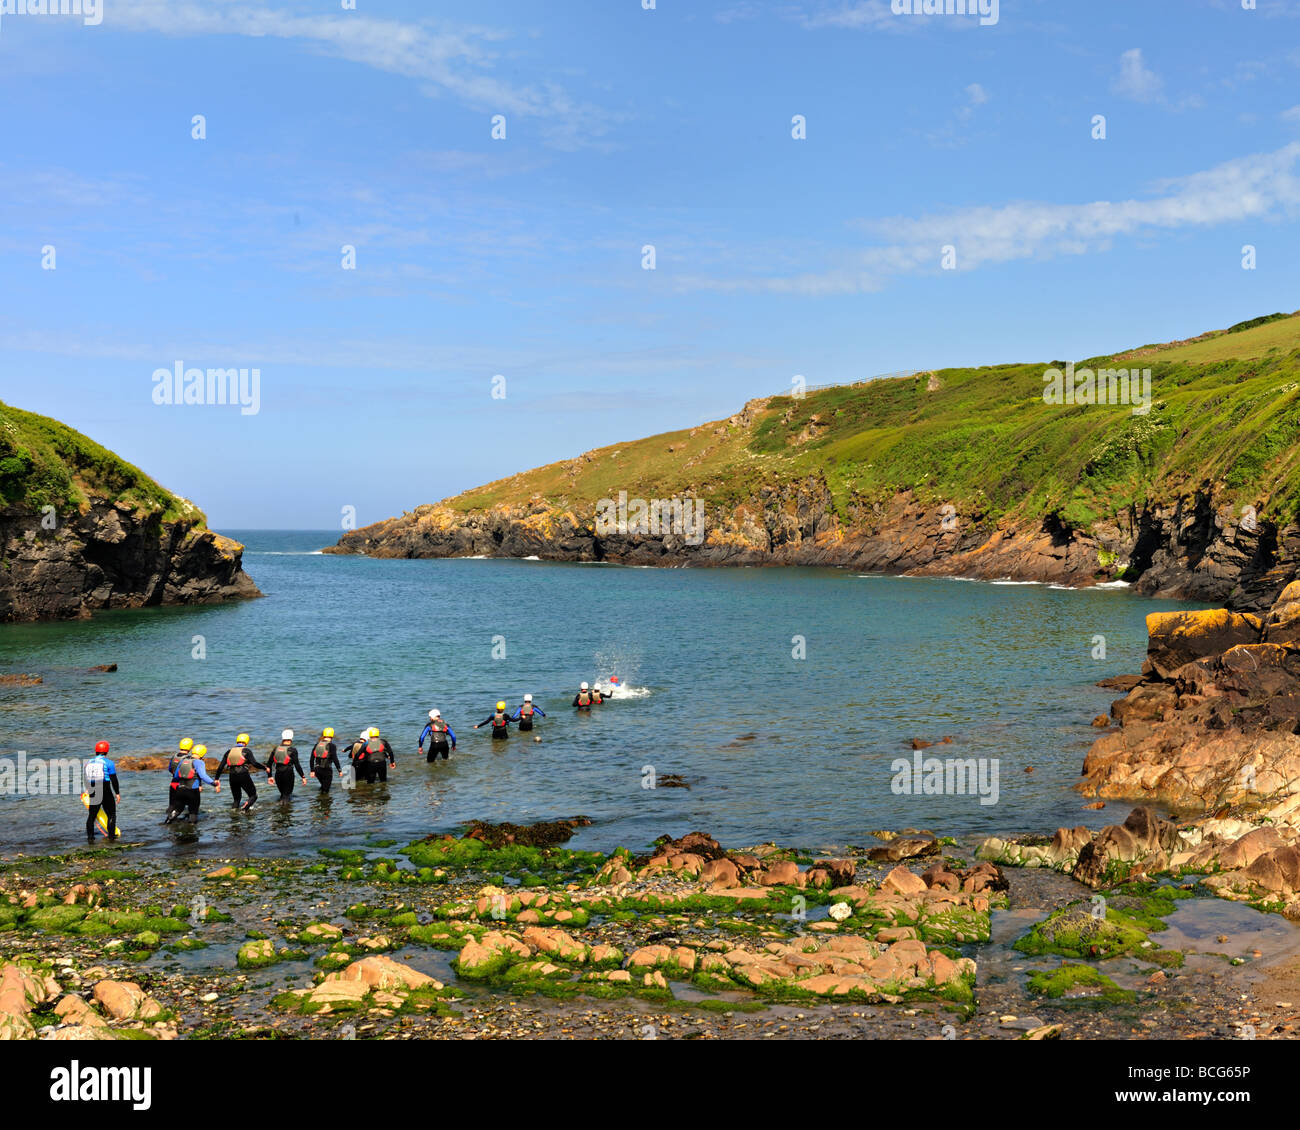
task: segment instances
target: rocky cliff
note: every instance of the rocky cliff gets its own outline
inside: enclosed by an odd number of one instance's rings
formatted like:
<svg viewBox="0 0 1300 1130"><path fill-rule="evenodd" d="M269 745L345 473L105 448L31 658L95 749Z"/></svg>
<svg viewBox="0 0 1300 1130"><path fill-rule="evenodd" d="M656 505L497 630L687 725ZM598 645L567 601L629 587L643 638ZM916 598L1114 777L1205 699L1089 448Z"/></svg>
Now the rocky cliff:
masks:
<svg viewBox="0 0 1300 1130"><path fill-rule="evenodd" d="M243 545L184 520L163 521L156 515L142 515L124 505L99 501L51 532L42 528L40 515L0 512L0 622L79 617L102 609L219 602L262 595L242 567Z"/></svg>
<svg viewBox="0 0 1300 1130"><path fill-rule="evenodd" d="M214 602L262 595L242 568L243 545L208 530L201 512L107 450L59 422L0 404L0 622L87 616L100 609Z"/></svg>

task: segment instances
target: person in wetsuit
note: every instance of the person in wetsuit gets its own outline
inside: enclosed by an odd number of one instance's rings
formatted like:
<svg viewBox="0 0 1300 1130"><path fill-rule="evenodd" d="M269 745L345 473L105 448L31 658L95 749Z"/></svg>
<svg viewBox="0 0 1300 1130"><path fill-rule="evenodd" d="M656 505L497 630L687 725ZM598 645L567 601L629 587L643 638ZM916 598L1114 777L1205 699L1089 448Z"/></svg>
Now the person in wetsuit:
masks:
<svg viewBox="0 0 1300 1130"><path fill-rule="evenodd" d="M457 739L452 729L441 717L440 713L436 708L429 711L429 720L419 738L419 747L422 752L426 738L431 742L426 759L427 763L433 763L440 755L444 760L448 759L450 751L455 749Z"/></svg>
<svg viewBox="0 0 1300 1130"><path fill-rule="evenodd" d="M527 732L533 730L533 716L546 717L545 712L533 704L533 698L532 694L526 694L522 704L511 717L511 720L517 723L520 732Z"/></svg>
<svg viewBox="0 0 1300 1130"><path fill-rule="evenodd" d="M505 701L499 701L496 705L495 711L473 728L477 729L490 722L492 726L491 738L495 740L509 738L509 726L512 719L508 713Z"/></svg>
<svg viewBox="0 0 1300 1130"><path fill-rule="evenodd" d="M216 792L220 791L220 784L208 775L205 762L207 750L204 745L193 745L189 751L180 753L172 761L172 779L169 796L169 805L165 823L169 824L183 814L186 822L197 823L201 799L201 786L205 783L214 785Z"/></svg>
<svg viewBox="0 0 1300 1130"><path fill-rule="evenodd" d="M298 751L293 744L293 730L286 729L282 733L281 741L272 751L268 760L268 781L274 780L279 792L281 802L286 801L292 796L295 775L305 786L306 776L299 761Z"/></svg>
<svg viewBox="0 0 1300 1130"><path fill-rule="evenodd" d="M589 711L595 700L587 682L581 682L579 693L574 697L572 705L580 710Z"/></svg>
<svg viewBox="0 0 1300 1130"><path fill-rule="evenodd" d="M358 779L363 779L368 783L373 783L377 780L386 782L388 767L395 767L395 756L388 741L382 738L378 727L371 727L363 736L366 740L358 747L354 745L353 763Z"/></svg>
<svg viewBox="0 0 1300 1130"><path fill-rule="evenodd" d="M608 697L612 697L612 693L608 696L603 690L601 684L598 682L592 686L593 705L600 705L604 703Z"/></svg>
<svg viewBox="0 0 1300 1130"><path fill-rule="evenodd" d="M85 766L83 772L84 782L89 801L89 809L86 822L86 833L88 842L93 844L95 837L95 825L100 809L105 812L108 839L118 839L116 824L117 800L120 796L120 787L115 765L109 758L110 742L100 740L95 747L95 753Z"/></svg>
<svg viewBox="0 0 1300 1130"><path fill-rule="evenodd" d="M335 735L333 728L325 727L309 758L310 768L310 775L316 779L320 785L321 796L329 793L335 771L342 772L342 767L338 759L336 745L333 739Z"/></svg>
<svg viewBox="0 0 1300 1130"><path fill-rule="evenodd" d="M266 771L268 767L258 763L249 748L250 736L246 733L242 733L237 736L234 746L227 750L215 773L215 780L219 781L224 771L228 771L232 795L232 806L246 812L250 810L256 801L257 793L251 770ZM241 806L241 797L247 793L247 799Z"/></svg>

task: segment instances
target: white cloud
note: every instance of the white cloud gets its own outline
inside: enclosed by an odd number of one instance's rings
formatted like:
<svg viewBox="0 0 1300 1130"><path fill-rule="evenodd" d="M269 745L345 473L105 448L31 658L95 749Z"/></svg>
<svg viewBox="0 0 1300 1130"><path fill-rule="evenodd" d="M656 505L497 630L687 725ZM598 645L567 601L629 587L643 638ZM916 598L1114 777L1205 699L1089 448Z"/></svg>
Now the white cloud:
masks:
<svg viewBox="0 0 1300 1130"><path fill-rule="evenodd" d="M548 140L562 148L574 148L594 140L604 130L600 123L611 118L578 103L555 84L517 85L492 74L496 59L491 45L508 37L508 33L489 28L409 23L351 12L328 15L300 15L223 0L133 0L111 10L106 24L116 28L180 37L219 35L281 39L306 44L316 51L418 81L427 96L451 95L471 107L488 112L544 119Z"/></svg>
<svg viewBox="0 0 1300 1130"><path fill-rule="evenodd" d="M826 270L782 277L712 278L697 275L676 279L680 289L801 294L814 297L880 290L892 277L936 271L944 244L957 247L957 269L966 271L1009 261L1088 253L1108 249L1116 238L1148 236L1158 231L1213 226L1300 210L1299 141L1277 151L1232 160L1205 171L1156 183L1149 198L1069 204L1026 201L914 217L896 217L859 223L860 230L883 241Z"/></svg>
<svg viewBox="0 0 1300 1130"><path fill-rule="evenodd" d="M886 0L858 0L858 2L836 9L820 11L812 14L802 14L801 24L807 29L836 28L855 30L867 30L885 27L899 28L904 23L894 16Z"/></svg>
<svg viewBox="0 0 1300 1130"><path fill-rule="evenodd" d="M1125 52L1121 57L1121 66L1119 75L1112 84L1112 90L1119 95L1138 101L1146 102L1157 101L1163 96L1163 80L1145 65L1142 50L1138 47Z"/></svg>
<svg viewBox="0 0 1300 1130"><path fill-rule="evenodd" d="M1280 118L1285 122L1296 125L1300 125L1300 105L1296 105L1284 111L1280 114Z"/></svg>
<svg viewBox="0 0 1300 1130"><path fill-rule="evenodd" d="M989 101L990 96L982 85L978 83L972 83L966 87L966 92L973 106L981 105Z"/></svg>

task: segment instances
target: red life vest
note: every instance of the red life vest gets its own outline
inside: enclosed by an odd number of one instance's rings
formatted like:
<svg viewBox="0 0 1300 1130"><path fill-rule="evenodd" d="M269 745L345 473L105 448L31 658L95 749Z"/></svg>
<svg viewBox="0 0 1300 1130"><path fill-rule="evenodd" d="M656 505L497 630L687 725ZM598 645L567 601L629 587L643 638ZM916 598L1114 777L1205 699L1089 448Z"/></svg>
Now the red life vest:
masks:
<svg viewBox="0 0 1300 1130"><path fill-rule="evenodd" d="M366 757L373 757L379 760L383 760L384 754L384 748L382 743L378 738L367 742L363 752Z"/></svg>
<svg viewBox="0 0 1300 1130"><path fill-rule="evenodd" d="M434 735L445 733L447 730L447 725L442 719L437 720L431 720L429 724L431 734Z"/></svg>
<svg viewBox="0 0 1300 1130"><path fill-rule="evenodd" d="M235 768L242 767L246 759L245 752L245 748L241 746L237 746L228 750L227 757L227 763L230 768Z"/></svg>
<svg viewBox="0 0 1300 1130"><path fill-rule="evenodd" d="M196 775L196 771L193 758L187 757L178 761L176 767L174 775L175 779L180 780L192 780Z"/></svg>
<svg viewBox="0 0 1300 1130"><path fill-rule="evenodd" d="M585 707L592 704L592 698L589 692L584 691L579 693L578 698L578 703L579 707Z"/></svg>
<svg viewBox="0 0 1300 1130"><path fill-rule="evenodd" d="M313 760L324 762L328 762L330 756L329 743L326 739L321 739L315 746L311 755Z"/></svg>
<svg viewBox="0 0 1300 1130"><path fill-rule="evenodd" d="M533 706L530 704L525 704L520 707L521 719L531 719L534 712Z"/></svg>
<svg viewBox="0 0 1300 1130"><path fill-rule="evenodd" d="M288 766L292 760L290 751L293 747L289 745L282 744L277 746L273 754L273 759L276 764Z"/></svg>
<svg viewBox="0 0 1300 1130"><path fill-rule="evenodd" d="M509 719L507 715L503 712L496 712L492 719L492 725L494 729L507 727Z"/></svg>

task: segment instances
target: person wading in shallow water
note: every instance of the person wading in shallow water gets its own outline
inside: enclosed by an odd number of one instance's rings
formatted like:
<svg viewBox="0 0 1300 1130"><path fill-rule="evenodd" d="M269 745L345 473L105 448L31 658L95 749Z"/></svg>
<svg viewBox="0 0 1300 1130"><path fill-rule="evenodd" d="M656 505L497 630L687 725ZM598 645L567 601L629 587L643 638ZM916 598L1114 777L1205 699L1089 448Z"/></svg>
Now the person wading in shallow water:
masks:
<svg viewBox="0 0 1300 1130"><path fill-rule="evenodd" d="M169 806L165 821L168 825L184 813L184 820L193 823L197 823L201 799L201 786L205 783L214 785L216 792L220 792L221 785L208 775L205 762L207 750L204 745L194 745L189 752L179 754L173 761L173 771L169 799Z"/></svg>
<svg viewBox="0 0 1300 1130"><path fill-rule="evenodd" d="M93 844L95 837L95 824L101 808L106 816L107 836L110 840L118 838L116 823L117 800L120 796L120 788L115 765L109 758L110 744L107 740L96 743L94 756L86 763L83 772L85 789L88 795L89 809L86 821L86 833L88 842Z"/></svg>
<svg viewBox="0 0 1300 1130"><path fill-rule="evenodd" d="M523 704L512 715L511 720L517 723L520 732L527 732L533 729L534 716L546 718L545 712L534 705L532 694L525 694Z"/></svg>
<svg viewBox="0 0 1300 1130"><path fill-rule="evenodd" d="M495 711L473 728L477 729L489 723L493 724L491 736L493 740L505 739L509 737L509 726L511 721L505 701L499 701L496 705Z"/></svg>
<svg viewBox="0 0 1300 1130"><path fill-rule="evenodd" d="M572 705L580 710L589 711L595 700L587 682L581 682L579 691L573 701Z"/></svg>
<svg viewBox="0 0 1300 1130"><path fill-rule="evenodd" d="M250 736L246 733L241 733L237 737L234 745L224 755L215 775L215 780L219 781L224 771L228 771L232 795L232 806L246 812L252 808L257 798L257 791L253 781L251 770L268 771L268 767L258 763L249 749ZM248 798L241 806L241 796L246 793Z"/></svg>
<svg viewBox="0 0 1300 1130"><path fill-rule="evenodd" d="M395 767L395 756L388 741L381 738L378 727L370 727L362 736L364 741L353 747L353 763L358 779L363 779L368 783L373 783L377 780L387 782L388 767Z"/></svg>
<svg viewBox="0 0 1300 1130"><path fill-rule="evenodd" d="M325 727L310 756L310 775L318 781L322 796L329 793L335 771L342 772L342 767L338 759L336 746L334 740L335 732L333 728Z"/></svg>
<svg viewBox="0 0 1300 1130"><path fill-rule="evenodd" d="M273 750L268 761L268 781L274 780L279 792L281 802L286 801L292 797L295 775L305 786L306 776L299 761L298 752L293 743L293 730L286 729L282 733L281 742Z"/></svg>
<svg viewBox="0 0 1300 1130"><path fill-rule="evenodd" d="M426 761L432 764L440 755L444 760L448 759L450 751L455 749L457 739L452 728L441 718L440 711L433 709L429 711L429 720L421 734L418 745L422 753L426 737L431 742Z"/></svg>

